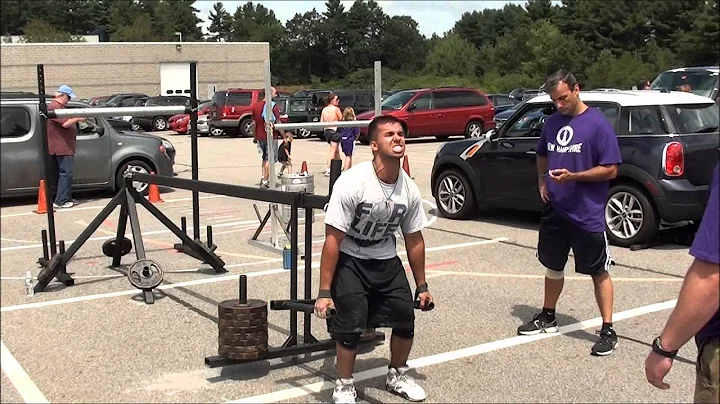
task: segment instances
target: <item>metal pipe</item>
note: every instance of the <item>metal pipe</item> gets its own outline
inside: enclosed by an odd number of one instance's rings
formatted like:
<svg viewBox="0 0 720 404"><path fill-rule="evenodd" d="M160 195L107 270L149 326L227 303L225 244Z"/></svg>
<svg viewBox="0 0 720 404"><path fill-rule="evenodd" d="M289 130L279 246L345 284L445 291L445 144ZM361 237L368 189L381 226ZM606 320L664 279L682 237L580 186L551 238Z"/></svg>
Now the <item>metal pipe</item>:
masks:
<svg viewBox="0 0 720 404"><path fill-rule="evenodd" d="M242 304L247 304L247 275L240 275L239 280L239 303Z"/></svg>
<svg viewBox="0 0 720 404"><path fill-rule="evenodd" d="M193 180L197 181L199 178L198 146L197 133L197 121L198 117L197 104L197 61L190 63L190 80L191 102L191 112L190 116L191 122L191 175ZM199 194L197 190L192 190L193 219L193 232L195 241L200 239Z"/></svg>
<svg viewBox="0 0 720 404"><path fill-rule="evenodd" d="M43 168L45 179L45 191L48 228L51 255L54 256L57 252L56 235L53 200L53 190L57 193L58 185L59 172L54 166L54 159L50 156L47 135L47 119L43 118L48 116L52 111L49 112L45 100L46 91L44 70L44 64L37 64L37 78L38 86L39 106L41 118L41 134L43 149Z"/></svg>
<svg viewBox="0 0 720 404"><path fill-rule="evenodd" d="M361 120L359 121L347 121L325 122L310 122L288 123L278 123L275 125L275 129L282 130L299 129L303 128L313 130L321 130L327 127L336 127L340 128L349 127L368 127L372 120Z"/></svg>
<svg viewBox="0 0 720 404"><path fill-rule="evenodd" d="M266 124L266 146L268 159L269 179L268 177L270 189L277 190L277 179L275 173L275 154L277 147L273 134L273 130ZM272 101L271 70L270 60L265 60L264 65L264 79L265 77L264 88L266 102L264 107L264 111L266 118L265 123L273 121ZM271 218L270 222L271 228L271 245L275 248L279 248L279 244L277 224L277 218L272 205L270 205Z"/></svg>
<svg viewBox="0 0 720 404"><path fill-rule="evenodd" d="M374 61L374 102L375 100L374 108L375 116L379 116L382 115L381 107L382 97L381 87L382 87L381 71L382 65L381 61Z"/></svg>
<svg viewBox="0 0 720 404"><path fill-rule="evenodd" d="M47 113L48 118L63 118L90 117L107 117L130 116L165 115L189 114L191 109L184 106L162 106L152 107L144 106L142 107L124 107L84 108L70 108L54 110Z"/></svg>

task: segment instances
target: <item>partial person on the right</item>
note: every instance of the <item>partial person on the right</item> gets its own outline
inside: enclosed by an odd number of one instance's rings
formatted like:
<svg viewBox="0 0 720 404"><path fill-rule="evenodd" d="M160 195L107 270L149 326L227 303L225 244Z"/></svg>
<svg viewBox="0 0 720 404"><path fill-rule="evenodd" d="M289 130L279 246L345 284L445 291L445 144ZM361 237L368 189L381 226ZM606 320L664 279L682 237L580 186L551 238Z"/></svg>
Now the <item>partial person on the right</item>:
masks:
<svg viewBox="0 0 720 404"><path fill-rule="evenodd" d="M720 163L715 168L710 187L710 193L705 212L689 252L695 258L685 276L676 305L659 336L652 341L652 349L644 362L647 381L659 389L669 389L670 385L663 380L673 366L673 360L681 347L694 337L698 352L696 360L696 381L694 395L694 403L720 403Z"/></svg>

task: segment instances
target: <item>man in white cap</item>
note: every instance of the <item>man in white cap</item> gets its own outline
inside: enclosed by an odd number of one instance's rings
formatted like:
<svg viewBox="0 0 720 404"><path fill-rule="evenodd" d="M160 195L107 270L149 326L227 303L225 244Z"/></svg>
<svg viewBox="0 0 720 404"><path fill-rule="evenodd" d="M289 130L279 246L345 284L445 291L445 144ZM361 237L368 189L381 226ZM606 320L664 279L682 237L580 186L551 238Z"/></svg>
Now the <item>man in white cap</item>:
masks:
<svg viewBox="0 0 720 404"><path fill-rule="evenodd" d="M85 120L85 118L53 118L47 120L47 133L48 151L54 162L57 175L57 190L53 204L54 208L70 208L75 205L71 196L71 191L73 180L73 165L76 148L77 123ZM54 99L48 104L48 111L65 108L69 100L77 97L70 87L66 85L62 85L57 89Z"/></svg>

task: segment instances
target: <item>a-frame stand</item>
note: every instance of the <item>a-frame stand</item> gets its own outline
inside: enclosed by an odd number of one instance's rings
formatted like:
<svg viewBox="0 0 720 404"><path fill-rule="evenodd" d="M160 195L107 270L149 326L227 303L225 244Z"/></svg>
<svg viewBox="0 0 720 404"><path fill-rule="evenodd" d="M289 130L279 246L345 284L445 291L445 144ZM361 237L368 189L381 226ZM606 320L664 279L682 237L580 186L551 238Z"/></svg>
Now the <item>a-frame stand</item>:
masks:
<svg viewBox="0 0 720 404"><path fill-rule="evenodd" d="M218 274L227 272L224 261L214 253L216 246L212 245L210 228L208 234L208 244L192 239L151 203L138 193L132 185L132 173L129 171L124 174L125 185L110 201L93 220L74 242L65 251L62 247L59 253L55 254L48 260L46 246L42 247L45 255L37 261L44 267L38 275L38 283L33 290L37 293L43 291L54 277L68 287L75 282L66 271L66 266L74 255L115 209L119 205L120 211L112 259L112 267L119 267L123 253L123 240L125 236L127 220L130 220L131 229L136 256L138 261L146 259L144 246L138 217L136 204L140 204L172 232L181 239L186 254L212 266ZM152 291L157 285L150 288L143 288L145 302L151 305L154 301ZM65 244L61 240L61 247ZM43 239L47 238L43 233Z"/></svg>

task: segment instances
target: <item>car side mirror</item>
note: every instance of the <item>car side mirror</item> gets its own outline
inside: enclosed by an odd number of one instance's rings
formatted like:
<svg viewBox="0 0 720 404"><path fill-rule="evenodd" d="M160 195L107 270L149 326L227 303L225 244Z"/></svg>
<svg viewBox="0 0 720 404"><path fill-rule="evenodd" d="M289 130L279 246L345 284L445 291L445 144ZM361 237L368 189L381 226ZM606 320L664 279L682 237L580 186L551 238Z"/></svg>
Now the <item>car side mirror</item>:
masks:
<svg viewBox="0 0 720 404"><path fill-rule="evenodd" d="M499 134L498 133L495 129L492 129L485 133L485 139L490 142L492 142L498 139L499 138Z"/></svg>
<svg viewBox="0 0 720 404"><path fill-rule="evenodd" d="M417 105L414 103L412 103L408 106L407 111L411 111L417 109Z"/></svg>
<svg viewBox="0 0 720 404"><path fill-rule="evenodd" d="M104 126L99 125L95 125L94 128L94 133L99 134L97 135L102 136L105 134L105 130Z"/></svg>

